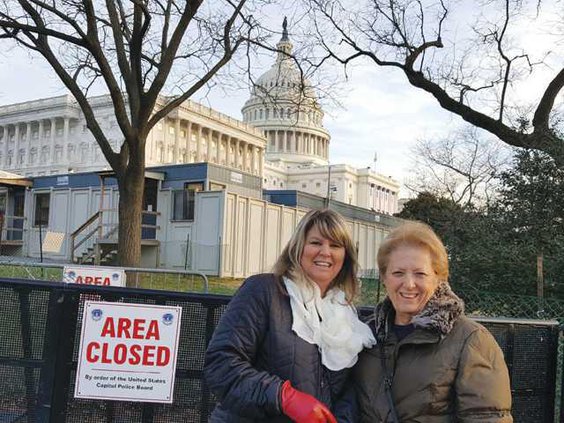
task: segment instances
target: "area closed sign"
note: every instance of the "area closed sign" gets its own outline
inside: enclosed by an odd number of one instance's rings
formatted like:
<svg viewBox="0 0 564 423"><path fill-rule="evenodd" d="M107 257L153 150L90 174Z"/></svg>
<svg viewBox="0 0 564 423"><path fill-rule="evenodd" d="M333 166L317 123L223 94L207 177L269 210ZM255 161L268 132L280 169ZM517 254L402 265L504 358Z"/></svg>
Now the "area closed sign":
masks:
<svg viewBox="0 0 564 423"><path fill-rule="evenodd" d="M81 398L168 403L172 403L181 315L180 307L85 301L75 391L75 398Z"/></svg>
<svg viewBox="0 0 564 423"><path fill-rule="evenodd" d="M65 266L63 270L63 282L88 285L105 286L126 286L126 275L124 269L112 267L90 266Z"/></svg>

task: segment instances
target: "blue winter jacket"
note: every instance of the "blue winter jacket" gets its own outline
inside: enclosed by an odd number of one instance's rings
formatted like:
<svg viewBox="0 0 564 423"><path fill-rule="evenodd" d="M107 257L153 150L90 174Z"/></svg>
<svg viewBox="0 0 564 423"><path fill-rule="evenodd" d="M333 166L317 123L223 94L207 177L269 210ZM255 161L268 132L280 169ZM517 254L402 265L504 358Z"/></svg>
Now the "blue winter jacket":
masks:
<svg viewBox="0 0 564 423"><path fill-rule="evenodd" d="M231 301L216 329L206 352L204 371L207 384L219 400L209 422L291 422L281 411L280 390L284 380L290 380L294 388L312 395L324 403L333 411L339 422L355 422L356 402L353 389L346 387L349 369L330 371L321 364L321 357L316 345L308 343L292 332L292 313L288 295L281 279L271 274L262 274L248 278Z"/></svg>

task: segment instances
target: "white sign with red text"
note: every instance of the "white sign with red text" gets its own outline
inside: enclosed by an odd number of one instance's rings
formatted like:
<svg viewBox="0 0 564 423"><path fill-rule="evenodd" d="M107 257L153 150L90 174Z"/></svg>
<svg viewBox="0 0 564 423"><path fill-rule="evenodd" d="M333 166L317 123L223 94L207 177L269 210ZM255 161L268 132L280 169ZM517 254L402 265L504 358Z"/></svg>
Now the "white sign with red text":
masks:
<svg viewBox="0 0 564 423"><path fill-rule="evenodd" d="M75 266L65 266L63 270L63 282L80 284L104 286L118 286L122 287L126 286L126 275L123 269L112 267L107 267Z"/></svg>
<svg viewBox="0 0 564 423"><path fill-rule="evenodd" d="M92 301L85 301L75 390L75 398L83 398L168 403L173 403L173 391L176 366L182 307L176 307Z"/></svg>

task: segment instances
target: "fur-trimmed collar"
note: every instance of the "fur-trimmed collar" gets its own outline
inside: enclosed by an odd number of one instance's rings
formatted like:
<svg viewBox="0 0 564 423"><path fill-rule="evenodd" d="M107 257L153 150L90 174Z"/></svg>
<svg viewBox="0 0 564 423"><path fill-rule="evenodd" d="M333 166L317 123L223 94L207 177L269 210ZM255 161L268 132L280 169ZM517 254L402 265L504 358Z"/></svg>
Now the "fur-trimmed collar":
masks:
<svg viewBox="0 0 564 423"><path fill-rule="evenodd" d="M442 337L449 333L460 316L464 314L464 302L451 289L447 282L440 284L421 312L412 318L412 323L417 327L421 327L437 333ZM395 314L391 300L387 296L381 303L377 305L374 312L374 316L370 320L374 321L373 325L375 325L377 341L381 342L386 339L389 326L390 319L393 319Z"/></svg>

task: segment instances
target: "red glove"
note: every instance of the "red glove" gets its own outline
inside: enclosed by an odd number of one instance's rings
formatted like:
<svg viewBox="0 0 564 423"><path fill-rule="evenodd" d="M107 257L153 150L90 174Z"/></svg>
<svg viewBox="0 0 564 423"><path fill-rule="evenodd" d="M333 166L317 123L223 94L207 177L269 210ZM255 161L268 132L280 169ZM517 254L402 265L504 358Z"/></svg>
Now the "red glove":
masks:
<svg viewBox="0 0 564 423"><path fill-rule="evenodd" d="M337 423L336 419L325 405L310 395L295 389L291 385L290 381L285 381L282 386L281 391L281 403L283 413L295 422L300 423Z"/></svg>

